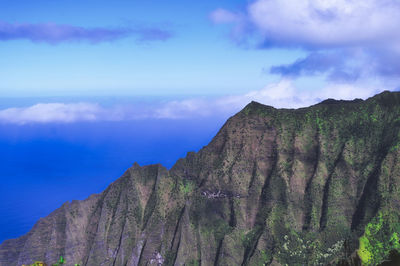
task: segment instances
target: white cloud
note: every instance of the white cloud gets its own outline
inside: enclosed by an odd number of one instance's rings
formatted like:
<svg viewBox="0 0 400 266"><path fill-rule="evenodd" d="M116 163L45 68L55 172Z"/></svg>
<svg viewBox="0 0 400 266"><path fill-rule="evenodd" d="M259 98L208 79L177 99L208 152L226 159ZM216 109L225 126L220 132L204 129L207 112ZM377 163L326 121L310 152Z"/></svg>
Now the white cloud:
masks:
<svg viewBox="0 0 400 266"><path fill-rule="evenodd" d="M149 117L174 119L197 116L206 116L211 115L212 112L210 108L210 102L206 100L201 98L195 99L187 99L179 101L171 101L161 105L153 109L153 113Z"/></svg>
<svg viewBox="0 0 400 266"><path fill-rule="evenodd" d="M270 48L275 47L288 49L299 48L309 51L308 55L290 64L273 66L270 73L280 75L284 78L297 78L303 76L323 76L329 82L334 81L339 86L346 86L338 84L352 81L353 85L374 83L377 78L382 83L400 83L400 36L399 32L400 24L400 1L395 0L255 0L248 3L246 9L242 11L240 20L224 19L214 20L214 22L233 24L232 33L239 39L239 43L254 43L257 48ZM237 14L227 10L223 12L217 10L213 13L230 14ZM238 31L238 28L251 28L252 30Z"/></svg>
<svg viewBox="0 0 400 266"><path fill-rule="evenodd" d="M24 108L11 108L0 110L0 122L20 124L33 123L46 123L55 122L68 123L82 121L94 121L99 119L112 120L121 119L118 109L111 110L106 110L97 104L89 103L72 103L68 104L62 103L40 103L38 104Z"/></svg>
<svg viewBox="0 0 400 266"><path fill-rule="evenodd" d="M326 99L331 98L341 100L352 100L356 98L366 99L386 89L392 88L380 83L366 84L362 83L356 84L339 84L331 83L320 89L316 90L305 90L295 86L291 80L284 79L279 82L270 84L259 90L252 91L242 95L238 95L226 96L214 99L194 99L170 102L157 109L153 117L162 118L173 118L171 119L205 116L232 115L244 108L249 102L253 101L272 106L276 108L296 108L307 107L311 105L316 104Z"/></svg>
<svg viewBox="0 0 400 266"><path fill-rule="evenodd" d="M365 99L374 95L382 91L386 88L383 84L329 84L321 89L317 90L306 90L296 87L291 80L284 79L279 82L270 84L260 90L252 91L242 95L235 95L216 98L196 98L141 105L132 105L104 107L98 104L90 103L42 103L23 108L11 108L0 110L0 123L22 124L39 123L69 123L87 121L115 121L145 119L181 119L217 116L227 117L234 114L240 110L251 101L255 101L278 108L297 108L310 106L328 98L351 100L355 98L360 98Z"/></svg>
<svg viewBox="0 0 400 266"><path fill-rule="evenodd" d="M217 102L217 106L234 106L237 108L242 108L251 101L255 101L278 108L296 108L307 107L311 105L316 104L326 99L331 98L341 100L352 100L356 98L366 99L384 90L383 88L380 89L376 89L375 85L367 86L364 84L330 84L318 90L306 90L295 87L292 81L284 79L277 83L270 84L260 90L250 92L244 95L220 98Z"/></svg>
<svg viewBox="0 0 400 266"><path fill-rule="evenodd" d="M398 32L400 24L400 3L396 0L299 0L295 1L291 0L258 0L248 5L247 11L248 21L259 30L266 43L274 45L296 45L306 47L325 47L380 46L398 46L400 39Z"/></svg>
<svg viewBox="0 0 400 266"><path fill-rule="evenodd" d="M87 121L115 121L139 119L176 119L200 116L207 116L211 114L210 111L211 103L204 99L198 98L194 99L189 99L178 101L171 101L162 103L158 103L135 105L136 104L120 106L104 107L98 104L85 102L79 103L40 103L27 107L11 108L0 110L0 123L22 124L27 124L38 123L42 124L49 123L69 123Z"/></svg>

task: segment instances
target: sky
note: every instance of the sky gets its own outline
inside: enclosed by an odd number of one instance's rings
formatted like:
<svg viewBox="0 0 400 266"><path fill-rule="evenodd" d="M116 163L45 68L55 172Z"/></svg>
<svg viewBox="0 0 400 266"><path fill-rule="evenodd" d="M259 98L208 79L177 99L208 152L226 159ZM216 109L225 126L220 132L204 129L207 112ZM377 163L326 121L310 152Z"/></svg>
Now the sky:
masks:
<svg viewBox="0 0 400 266"><path fill-rule="evenodd" d="M399 89L400 61L400 37L397 30L400 23L400 4L394 0L377 1L333 0L263 0L249 1L229 0L190 2L177 0L167 1L130 1L124 0L108 1L42 0L32 1L0 1L0 97L97 97L102 96L161 97L155 112L144 116L161 117L181 117L184 109L197 116L204 108L204 103L221 112L228 108L232 114L252 100L278 107L294 108L310 105L326 98L367 98L383 90L395 90ZM68 106L49 105L25 106L32 109L0 110L0 121L17 123L52 121L93 120L103 112L120 114L104 116L106 120L115 119L122 120L132 115L132 106L116 107L104 110L89 103L74 104L66 98L60 103ZM60 112L59 118L26 117L50 111ZM71 113L72 118L64 113Z"/></svg>
<svg viewBox="0 0 400 266"><path fill-rule="evenodd" d="M99 193L136 160L140 165L160 162L169 168L188 151L197 151L209 142L226 120L252 100L279 108L296 108L310 106L328 98L343 99L368 98L384 90L395 91L400 89L400 4L397 0L214 0L192 1L172 0L168 1L104 0L1 0L0 5L0 183L0 241L26 233L38 218L46 215L67 200L83 199L92 193ZM46 197L31 197L38 194Z"/></svg>
<svg viewBox="0 0 400 266"><path fill-rule="evenodd" d="M269 77L263 76L262 69L271 61L278 61L280 55L272 53L268 56L257 50L244 52L225 39L227 32L209 19L209 13L221 4L233 7L244 6L240 1L205 1L188 5L188 1L129 1L125 0L109 1L40 1L1 1L0 40L0 50L2 79L0 86L3 95L16 96L91 95L217 95L230 93L234 91L240 92L261 87Z"/></svg>

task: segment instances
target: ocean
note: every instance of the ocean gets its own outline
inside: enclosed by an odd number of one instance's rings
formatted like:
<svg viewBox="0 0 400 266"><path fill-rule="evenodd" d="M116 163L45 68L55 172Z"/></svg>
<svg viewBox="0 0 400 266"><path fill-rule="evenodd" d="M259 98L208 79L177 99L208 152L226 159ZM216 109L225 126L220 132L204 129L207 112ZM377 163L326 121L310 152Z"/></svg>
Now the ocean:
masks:
<svg viewBox="0 0 400 266"><path fill-rule="evenodd" d="M0 243L7 239L18 237L28 232L39 218L46 216L67 201L76 200L82 200L94 193L100 193L112 182L122 175L124 171L137 161L140 165L159 163L170 169L178 158L185 157L188 151L197 151L210 142L212 138L223 124L228 117L208 117L195 119L147 119L126 121L29 124L22 125L10 124L0 124Z"/></svg>

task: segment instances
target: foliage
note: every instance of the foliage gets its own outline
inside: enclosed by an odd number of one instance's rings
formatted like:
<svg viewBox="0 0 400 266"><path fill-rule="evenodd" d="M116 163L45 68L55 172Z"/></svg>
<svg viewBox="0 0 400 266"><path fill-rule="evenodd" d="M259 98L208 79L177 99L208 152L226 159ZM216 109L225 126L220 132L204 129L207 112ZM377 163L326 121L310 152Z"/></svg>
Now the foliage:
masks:
<svg viewBox="0 0 400 266"><path fill-rule="evenodd" d="M221 240L224 236L232 231L232 229L227 222L221 219L219 219L215 224L212 229L214 236L216 240L217 241Z"/></svg>
<svg viewBox="0 0 400 266"><path fill-rule="evenodd" d="M400 149L400 142L397 143L397 144L391 147L390 152L392 152L396 151Z"/></svg>
<svg viewBox="0 0 400 266"><path fill-rule="evenodd" d="M43 262L41 261L37 261L32 264L28 265L23 264L22 266L42 266L47 265Z"/></svg>
<svg viewBox="0 0 400 266"><path fill-rule="evenodd" d="M345 240L348 236L346 234L336 235L333 233L328 233L318 234L314 232L298 232L290 228L286 227L286 232L281 235L277 240L276 247L277 248L276 253L278 261L283 265L327 265L337 258L341 258L345 256L344 247L345 249Z"/></svg>
<svg viewBox="0 0 400 266"><path fill-rule="evenodd" d="M399 218L397 214L387 211L380 211L377 216L373 218L371 222L365 227L365 231L363 235L359 240L359 249L357 253L362 261L363 265L375 265L380 263L389 257L390 251L393 250L400 251L400 245L399 241L400 231L400 227Z"/></svg>
<svg viewBox="0 0 400 266"><path fill-rule="evenodd" d="M318 251L315 252L316 257L316 261L317 261L319 265L323 265L327 263L335 258L342 257L343 250L345 241L343 240L339 240L330 247L326 248L324 252Z"/></svg>
<svg viewBox="0 0 400 266"><path fill-rule="evenodd" d="M52 264L52 266L58 266L64 264L65 264L65 260L62 255L61 257L60 255L59 261L56 263ZM32 264L28 266L42 266L47 265L43 262L41 261L37 261ZM80 264L76 264L78 263L74 264L74 266L80 266ZM21 265L24 266L26 265Z"/></svg>
<svg viewBox="0 0 400 266"><path fill-rule="evenodd" d="M264 251L261 251L260 254L260 259L261 263L259 263L263 265L263 266L268 264L271 261L272 257L271 252L268 250Z"/></svg>
<svg viewBox="0 0 400 266"><path fill-rule="evenodd" d="M321 133L323 130L323 123L322 119L318 116L318 114L317 112L316 123L318 128Z"/></svg>
<svg viewBox="0 0 400 266"><path fill-rule="evenodd" d="M183 182L179 184L179 189L181 193L185 195L185 196L190 194L195 189L195 185L194 182L188 181L184 182Z"/></svg>
<svg viewBox="0 0 400 266"><path fill-rule="evenodd" d="M59 261L56 263L51 265L53 266L57 266L61 265L65 263L65 261L63 257L64 256L60 256Z"/></svg>
<svg viewBox="0 0 400 266"><path fill-rule="evenodd" d="M167 250L164 257L165 259L164 265L168 266L172 265L170 266L174 265L174 261L177 254L177 252L173 250Z"/></svg>
<svg viewBox="0 0 400 266"><path fill-rule="evenodd" d="M243 235L241 241L242 239L242 243L243 247L247 248L250 247L256 237L259 230L259 228L254 228L246 234Z"/></svg>
<svg viewBox="0 0 400 266"><path fill-rule="evenodd" d="M306 263L306 254L309 247L310 242L306 242L293 230L289 230L291 231L283 236L283 242L280 243L281 246L278 249L278 256L280 260L283 264L294 265L301 265Z"/></svg>
<svg viewBox="0 0 400 266"><path fill-rule="evenodd" d="M199 260L196 260L194 259L190 261L185 265L190 266L199 266L200 264Z"/></svg>

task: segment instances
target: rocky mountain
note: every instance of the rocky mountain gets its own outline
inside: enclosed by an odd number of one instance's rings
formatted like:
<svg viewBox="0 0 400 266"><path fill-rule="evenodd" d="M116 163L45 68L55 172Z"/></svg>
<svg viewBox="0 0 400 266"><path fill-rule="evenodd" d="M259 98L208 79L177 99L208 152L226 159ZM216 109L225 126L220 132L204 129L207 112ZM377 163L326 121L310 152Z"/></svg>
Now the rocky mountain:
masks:
<svg viewBox="0 0 400 266"><path fill-rule="evenodd" d="M87 200L67 202L48 216L39 220L29 233L19 238L5 241L0 246L0 266L13 266L42 261L50 265L63 256L66 265L298 265L373 265L394 263L384 260L396 260L400 248L400 92L384 92L366 100L343 101L327 100L311 107L298 109L278 109L253 102L228 120L211 142L197 153L190 152L169 170L160 165L139 166L135 164L101 194L90 196Z"/></svg>

